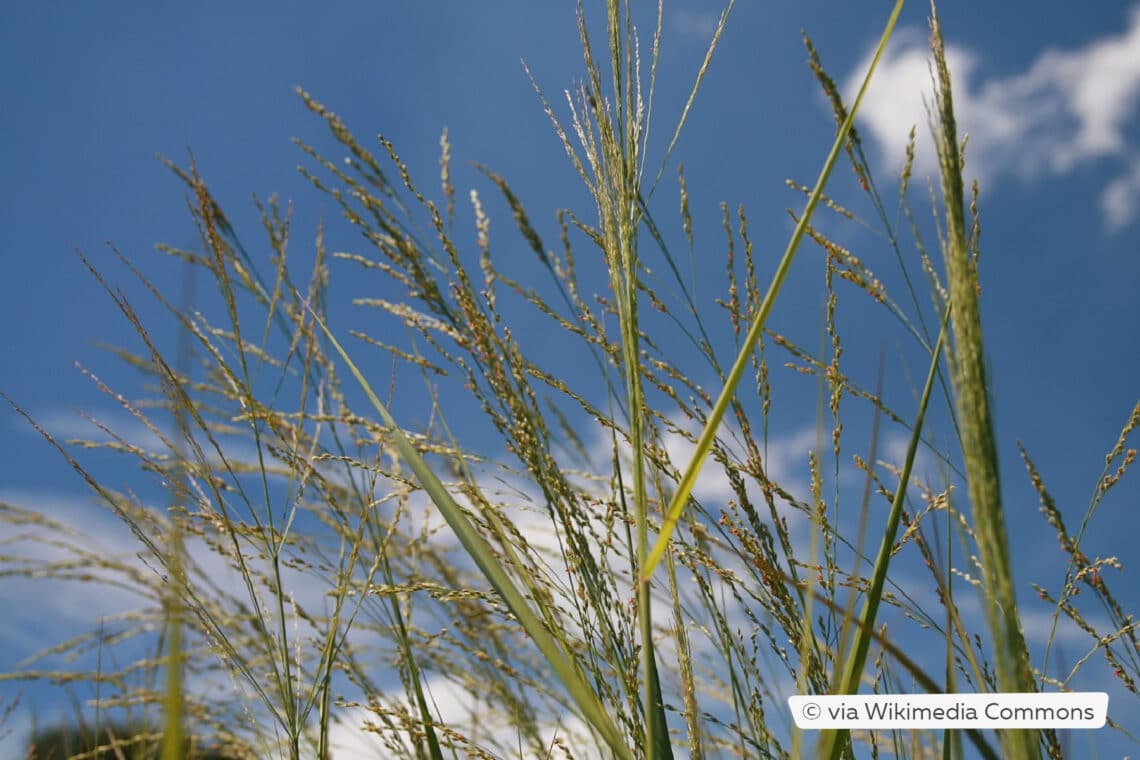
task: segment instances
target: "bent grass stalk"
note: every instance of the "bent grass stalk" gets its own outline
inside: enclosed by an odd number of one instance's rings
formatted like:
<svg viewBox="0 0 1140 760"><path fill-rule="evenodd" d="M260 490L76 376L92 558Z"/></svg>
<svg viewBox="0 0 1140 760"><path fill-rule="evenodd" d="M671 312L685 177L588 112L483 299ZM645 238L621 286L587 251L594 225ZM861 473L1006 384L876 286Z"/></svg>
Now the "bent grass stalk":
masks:
<svg viewBox="0 0 1140 760"><path fill-rule="evenodd" d="M484 538L472 525L446 488L397 424L364 375L317 314L312 311L312 316L358 383L389 430L399 451L471 557L550 664L586 718L595 727L618 757L632 758L627 745L593 690L585 682L560 645L536 616Z"/></svg>

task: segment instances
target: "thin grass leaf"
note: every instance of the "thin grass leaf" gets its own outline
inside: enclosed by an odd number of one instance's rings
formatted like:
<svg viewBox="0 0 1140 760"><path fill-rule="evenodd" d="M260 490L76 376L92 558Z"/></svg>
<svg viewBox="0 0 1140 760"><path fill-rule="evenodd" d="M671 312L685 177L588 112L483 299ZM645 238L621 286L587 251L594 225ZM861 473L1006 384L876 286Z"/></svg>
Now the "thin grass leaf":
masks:
<svg viewBox="0 0 1140 760"><path fill-rule="evenodd" d="M921 433L926 412L937 373L946 336L949 311L947 311L934 349L899 480L873 569L871 581L860 615L854 641L844 661L842 676L832 692L836 694L857 694L871 639L868 634L873 628L881 600L914 461L921 439ZM837 760L846 742L848 730L826 730L821 734L818 757Z"/></svg>
<svg viewBox="0 0 1140 760"><path fill-rule="evenodd" d="M876 68L890 38L905 1L897 0L882 35L852 108L840 128L814 187L745 339L701 434L694 452L667 510L656 542L641 570L643 579L649 578L668 546L669 540L688 501L704 463L745 369L749 364L753 349L762 334L769 314L781 288L835 163L844 148L855 118Z"/></svg>

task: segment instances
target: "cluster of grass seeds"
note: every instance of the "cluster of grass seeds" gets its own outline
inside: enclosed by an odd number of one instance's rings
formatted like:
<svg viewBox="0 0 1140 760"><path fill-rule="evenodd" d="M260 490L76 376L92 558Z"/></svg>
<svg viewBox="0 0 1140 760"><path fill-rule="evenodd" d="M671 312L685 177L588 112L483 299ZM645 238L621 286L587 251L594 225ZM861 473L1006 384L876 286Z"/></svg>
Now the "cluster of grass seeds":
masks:
<svg viewBox="0 0 1140 760"><path fill-rule="evenodd" d="M359 236L358 250L328 252L320 227L307 276L298 278L290 212L273 199L258 204L267 254L251 254L194 166L178 168L200 236L197 250L162 249L213 284L222 309L212 317L172 303L120 257L180 325L184 340L169 362L130 302L92 267L144 347L116 352L148 378L149 399L133 401L89 377L146 432L147 446L102 424L100 441L65 442L33 423L139 539L141 560L92 552L75 529L34 511L0 504L0 522L20 528L19 551L2 557L3 575L118 585L140 595L146 606L40 654L38 662L100 653L94 668L34 666L0 676L92 686L99 715L128 714L164 730L144 738L166 758L181 757L189 735L206 736L229 757L330 757L336 728L348 720L395 757L748 757L963 756L1034 758L1063 751L1053 732L800 732L788 720L786 697L796 693L1011 691L1075 687L1085 659L1064 679L1047 678L1048 659L1035 669L1020 629L1005 531L978 305L977 192L966 208L951 92L936 14L932 29L937 94L934 112L944 211L943 267L928 254L906 199L914 153L914 131L899 189L918 255L904 255L853 124L866 84L848 108L806 36L810 65L836 111L837 137L814 186L790 183L806 200L784 254L773 266L759 258L745 209L723 206L725 292L714 311L699 306L676 261L673 228L654 217L653 195L732 8L724 12L660 167L650 182L646 150L663 21L659 7L646 78L628 2L606 1L607 58L599 61L579 10L586 78L567 96L568 120L536 89L565 151L595 201L592 214L557 213L558 244L550 247L503 176L481 171L550 281L524 283L498 254L519 244L493 241L488 204L476 189L469 194L474 243L463 243L447 133L441 138L440 203L422 191L388 139L371 148L313 96L298 93L349 156L338 162L301 143L312 165L302 171ZM1120 561L1085 556L1080 541L1096 507L1136 457L1126 442L1140 421L1138 406L1111 452L1080 531L1073 537L1027 454L1024 461L1070 568L1061 593L1038 592L1097 641L1112 671L1135 694L1138 674L1136 626L1104 578ZM929 360L917 412L908 415L887 402L882 383L849 375L843 306L850 297L867 298L893 315ZM780 404L773 377L781 362L818 384L817 444L802 459L806 491L774 480L772 413ZM859 221L823 189L844 154L897 259L900 274L880 280L857 252L830 239L812 220L816 210ZM805 240L819 248L825 308L822 347L805 349L767 323L789 268ZM84 445L131 456L167 492L167 505L109 487L76 458ZM330 327L333 272L347 268L381 294L354 301L382 326L369 332ZM511 328L520 318L539 325L596 375L560 377L544 352ZM945 404L958 451L940 451L923 431L931 400ZM474 443L447 420L477 409L498 437L502 452ZM880 425L905 430L910 442L901 464L879 461ZM1073 600L1086 588L1110 611L1112 631L1095 630ZM684 172L679 171L680 231L691 255L699 249ZM923 567L940 609L911 598L898 577ZM946 472L939 484L914 478L915 457L923 446ZM866 479L856 508L839 488L841 468L853 464ZM869 442L851 443L844 421L863 410L874 420ZM702 468L729 487L723 504L694 492ZM930 284L933 306L924 307L911 279L912 257ZM983 601L984 629L960 611L963 596ZM963 480L971 507L959 508L950 485ZM883 32L876 64L902 8L897 2ZM460 719L440 705L457 692L465 708ZM888 279L906 288L904 302L888 291ZM944 652L932 665L914 653ZM102 655L132 650L129 663ZM733 356L717 350L731 333Z"/></svg>

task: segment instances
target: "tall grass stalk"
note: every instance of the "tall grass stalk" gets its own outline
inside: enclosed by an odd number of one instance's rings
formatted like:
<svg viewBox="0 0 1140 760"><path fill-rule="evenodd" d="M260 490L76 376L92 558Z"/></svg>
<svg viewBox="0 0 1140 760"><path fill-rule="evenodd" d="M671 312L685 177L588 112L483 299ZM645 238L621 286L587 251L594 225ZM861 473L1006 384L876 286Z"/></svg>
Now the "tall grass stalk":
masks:
<svg viewBox="0 0 1140 760"><path fill-rule="evenodd" d="M931 41L937 78L936 96L937 122L936 140L945 209L946 235L945 262L950 295L954 349L952 356L954 390L968 490L985 582L984 605L995 651L999 687L1006 692L1035 692L1034 678L1018 612L1002 499L996 438L986 368L981 316L978 299L979 285L976 256L969 254L962 172L962 147L958 141L950 77L937 12L932 6ZM1004 756L1029 759L1040 758L1040 731L1012 730L1001 732Z"/></svg>

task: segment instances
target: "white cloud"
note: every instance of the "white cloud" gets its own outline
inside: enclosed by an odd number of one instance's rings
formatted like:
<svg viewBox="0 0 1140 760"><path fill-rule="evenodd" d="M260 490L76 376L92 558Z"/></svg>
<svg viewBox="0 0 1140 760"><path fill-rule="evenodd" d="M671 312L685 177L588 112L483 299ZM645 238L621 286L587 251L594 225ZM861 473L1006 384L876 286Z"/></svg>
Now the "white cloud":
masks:
<svg viewBox="0 0 1140 760"><path fill-rule="evenodd" d="M443 678L433 677L426 682L425 691L430 707L441 724L454 728L481 745L490 748L516 748L519 742L518 729L508 716L488 712L476 694ZM379 727L377 716L363 706L342 711L330 730L330 745L337 760L370 760L384 753L386 746L376 733L391 730ZM573 749L574 757L579 760L605 757L600 747L595 749L590 732L584 721L574 715L566 715L543 730L542 737L546 749L552 747L556 738ZM416 713L401 689L381 696L380 702L389 710L396 703L410 714ZM404 735L398 739L411 756L412 746ZM396 739L389 734L385 738L388 743ZM552 752L550 757L561 757L560 753Z"/></svg>
<svg viewBox="0 0 1140 760"><path fill-rule="evenodd" d="M911 485L920 482L936 492L943 490L946 486L944 478L945 469L926 445L921 445L917 448L911 474ZM905 461L910 441L910 435L902 432L893 432L887 436L879 461L901 471ZM897 484L897 477L879 468L880 472L889 488L894 488Z"/></svg>
<svg viewBox="0 0 1140 760"><path fill-rule="evenodd" d="M1068 51L1044 50L1023 71L1003 76L985 76L977 53L956 44L947 44L947 61L952 73L959 137L968 136L966 176L986 180L1012 175L1029 182L1044 175L1062 175L1093 162L1110 159L1124 165L1125 170L1104 189L1099 202L1109 228L1116 230L1133 221L1140 206L1140 150L1128 142L1126 131L1140 104L1140 9L1134 8L1127 28ZM932 81L925 36L912 29L899 32L884 57L861 110L860 127L871 138L894 171L901 167L910 126L918 126L919 142L916 169L919 176L936 174L934 152L926 128L928 121L925 104L932 101ZM844 89L849 96L855 94L872 56L870 52L855 68Z"/></svg>
<svg viewBox="0 0 1140 760"><path fill-rule="evenodd" d="M0 586L0 606L6 611L7 623L3 644L23 656L55 642L43 638L43 626L57 633L59 642L93 628L100 619L109 618L139 607L145 598L141 588L137 593L125 587L115 572L102 569L90 562L72 569L71 574L84 577L82 581L64 581L39 577L39 569L55 562L69 562L86 556L113 558L131 568L141 565L132 555L140 548L137 541L120 521L90 501L55 495L0 490L0 501L38 512L72 532L66 534L50 533L27 525L10 527L2 544L5 571L13 573ZM29 578L15 573L18 567L33 573Z"/></svg>
<svg viewBox="0 0 1140 760"><path fill-rule="evenodd" d="M672 29L680 37L685 40L706 43L710 40L716 28L720 14L707 11L691 11L682 9L671 12L670 17Z"/></svg>
<svg viewBox="0 0 1140 760"><path fill-rule="evenodd" d="M148 580L159 565L122 519L94 498L0 490L0 501L43 514L59 527L27 525L10 529L2 544L4 572L15 572L17 567L29 570L29 577L14 575L0 584L0 606L8 612L8 624L2 642L23 655L93 629L98 623L156 603L161 585L158 579ZM194 573L209 579L215 590L246 600L245 585L233 563L198 538L190 537L184 545ZM286 566L281 572L283 588L291 601L309 611L325 609L328 580ZM248 565L256 572L268 573L268 564L249 549ZM75 580L59 579L59 570L47 570L52 563L61 563ZM45 641L41 632L48 625L54 636ZM290 620L295 629L302 623ZM104 559L113 566L100 566Z"/></svg>
<svg viewBox="0 0 1140 760"><path fill-rule="evenodd" d="M30 756L26 743L31 737L33 732L53 723L57 719L54 714L38 711L34 714L27 708L26 695L21 695L14 689L9 689L6 694L0 696L0 715L4 715L4 720L0 724L0 760L27 760ZM11 713L5 713L12 705L16 705ZM65 713L63 717L70 717Z"/></svg>
<svg viewBox="0 0 1140 760"><path fill-rule="evenodd" d="M1053 644L1070 647L1069 655L1077 653L1083 655L1087 650L1096 646L1099 641L1062 613L1058 619L1054 630L1054 618L1052 609L1041 609L1041 605L1028 598L1019 605L1019 612L1024 635L1032 645L1043 646L1052 640ZM1099 616L1093 616L1085 621L1100 631L1109 631L1109 625Z"/></svg>
<svg viewBox="0 0 1140 760"><path fill-rule="evenodd" d="M1134 219L1137 212L1137 206L1140 201L1140 160L1133 159L1128 172L1112 180L1103 191L1100 198L1101 210L1110 229L1115 231L1124 227Z"/></svg>
<svg viewBox="0 0 1140 760"><path fill-rule="evenodd" d="M70 440L83 440L101 445L114 442L118 438L143 449L153 451L162 450L166 447L161 438L138 419L121 409L103 409L98 412L81 413L63 408L54 408L33 416L37 424L62 444ZM20 425L20 432L29 436L40 436L38 432L26 425ZM171 435L168 429L165 434Z"/></svg>
<svg viewBox="0 0 1140 760"><path fill-rule="evenodd" d="M341 760L361 760L378 757L384 748L380 740L371 732L363 729L372 717L367 708L355 707L340 712L330 726L329 735L329 743L333 756Z"/></svg>
<svg viewBox="0 0 1140 760"><path fill-rule="evenodd" d="M808 455L817 443L817 431L809 427L773 436L763 452L762 464L766 476L798 500L806 500L809 494L808 477ZM692 496L705 505L714 513L727 506L730 501L738 501L738 497L720 465L714 462L711 453L706 459L693 488ZM696 445L687 436L698 437L703 430L693 421L675 413L670 420L670 425L677 431L684 431L685 435L669 429L663 433L663 445L670 462L682 473L691 460ZM743 462L746 458L739 428L734 424L723 421L717 435L735 462ZM630 447L623 441L621 456L625 483L631 484ZM753 478L745 478L747 492L752 503L764 503L760 488ZM781 500L778 504L782 514L793 520L799 515ZM610 445L609 439L600 437L590 451L605 451ZM605 460L598 460L596 467L605 467Z"/></svg>

